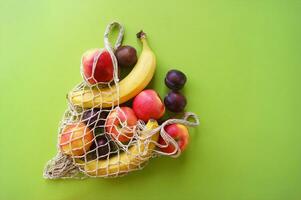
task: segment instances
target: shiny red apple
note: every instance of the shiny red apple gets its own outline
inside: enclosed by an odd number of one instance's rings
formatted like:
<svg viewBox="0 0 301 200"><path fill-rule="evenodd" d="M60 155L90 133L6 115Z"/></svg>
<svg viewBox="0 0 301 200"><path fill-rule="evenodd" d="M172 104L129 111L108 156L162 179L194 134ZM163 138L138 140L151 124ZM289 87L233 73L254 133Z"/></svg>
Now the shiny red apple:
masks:
<svg viewBox="0 0 301 200"><path fill-rule="evenodd" d="M176 141L181 151L184 151L186 148L188 144L189 140L189 133L187 127L181 124L172 124L165 127L165 130L167 133L169 135ZM160 148L161 151L167 153L171 153L175 151L175 148L173 144L171 143L167 144L162 137L160 137L158 143L162 145L163 145L167 146L163 148Z"/></svg>
<svg viewBox="0 0 301 200"><path fill-rule="evenodd" d="M106 83L110 82L113 78L114 70L113 64L111 56L108 51L104 50L103 52L101 49L92 49L87 51L83 54L82 61L82 73L85 79L88 83L92 85L98 83Z"/></svg>
<svg viewBox="0 0 301 200"><path fill-rule="evenodd" d="M67 155L78 156L85 154L89 149L92 144L94 137L93 132L83 123L76 123L72 124L69 124L64 127L60 135L59 136L59 145L62 152L63 153Z"/></svg>
<svg viewBox="0 0 301 200"><path fill-rule="evenodd" d="M108 115L107 120L105 126L106 132L115 140L117 140L123 143L128 142L133 136L133 130L132 130L137 123L137 118L134 112L131 108L127 107L117 107Z"/></svg>
<svg viewBox="0 0 301 200"><path fill-rule="evenodd" d="M133 102L133 109L137 117L142 120L146 122L150 119L154 119L156 120L160 118L164 115L165 111L165 107L162 101L157 92L151 89L149 89L143 91L136 96Z"/></svg>

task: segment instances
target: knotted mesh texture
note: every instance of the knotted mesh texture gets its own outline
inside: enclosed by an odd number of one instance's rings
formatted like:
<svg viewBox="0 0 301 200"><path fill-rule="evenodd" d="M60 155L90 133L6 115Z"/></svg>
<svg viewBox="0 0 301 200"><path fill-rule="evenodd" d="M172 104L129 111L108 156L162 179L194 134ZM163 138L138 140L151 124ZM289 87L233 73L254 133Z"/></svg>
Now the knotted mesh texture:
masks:
<svg viewBox="0 0 301 200"><path fill-rule="evenodd" d="M123 26L116 22L109 24L105 32L104 39L105 48L98 50L93 62L92 75L98 62L102 53L108 53L111 59L111 63L113 67L113 79L107 82L98 82L93 75L87 78L84 74L83 66L81 66L81 73L84 81L78 85L71 91L73 95L69 95L68 103L68 107L59 126L58 135L58 152L56 156L47 163L44 172L44 177L49 179L62 178L88 177L113 177L120 176L134 170L142 169L150 158L160 154L177 157L181 152L176 141L165 132L164 126L174 123L180 123L189 126L195 126L199 123L197 117L192 113L186 113L183 119L175 119L167 120L160 127L154 119L146 123L140 120L134 124L128 123L127 116L124 110L119 107L119 91L118 64L113 51L121 44L124 32ZM160 152L159 147L164 147L157 142L160 135L166 142L166 146L170 144L174 145L175 151L171 153ZM109 41L109 34L115 26L119 29L119 35L113 48ZM80 103L74 104L70 98L78 98ZM187 118L193 118L192 122Z"/></svg>

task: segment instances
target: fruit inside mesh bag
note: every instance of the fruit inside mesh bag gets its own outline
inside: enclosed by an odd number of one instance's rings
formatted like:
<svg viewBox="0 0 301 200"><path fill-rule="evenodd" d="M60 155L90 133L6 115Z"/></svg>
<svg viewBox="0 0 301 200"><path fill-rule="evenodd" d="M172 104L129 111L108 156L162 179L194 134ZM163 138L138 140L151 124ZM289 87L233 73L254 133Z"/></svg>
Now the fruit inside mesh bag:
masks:
<svg viewBox="0 0 301 200"><path fill-rule="evenodd" d="M165 155L176 157L187 147L189 135L187 126L197 126L200 122L195 114L183 111L186 104L186 98L177 90L183 87L186 81L186 77L184 73L177 70L172 70L166 75L165 83L176 95L168 94L163 102L157 92L152 89L144 90L152 79L156 68L156 59L155 55L148 45L145 32L141 31L136 35L142 44L142 50L138 59L136 49L128 45L122 46L124 28L116 21L107 26L104 36L105 47L101 49L97 48L86 51L82 56L80 69L83 81L68 93L68 107L59 126L58 137L58 154L47 163L44 172L44 177L51 179L61 178L104 177L114 177L123 175L131 171L142 169L149 159L157 155ZM115 44L113 47L108 38L115 27L120 31ZM165 112L167 108L171 112L182 112L182 117L170 117ZM119 72L127 68L132 68L130 72L119 81Z"/></svg>

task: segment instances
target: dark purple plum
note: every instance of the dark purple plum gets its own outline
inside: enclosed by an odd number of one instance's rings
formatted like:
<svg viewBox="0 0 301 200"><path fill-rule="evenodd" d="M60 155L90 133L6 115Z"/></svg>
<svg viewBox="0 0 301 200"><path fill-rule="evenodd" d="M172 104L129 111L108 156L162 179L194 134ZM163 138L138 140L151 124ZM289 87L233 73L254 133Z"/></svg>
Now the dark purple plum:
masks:
<svg viewBox="0 0 301 200"><path fill-rule="evenodd" d="M103 158L107 157L110 151L110 149L109 144L110 146L108 139L104 136L100 136L102 137L97 137L96 140L96 144L95 144L97 152L98 152L98 156L99 158Z"/></svg>
<svg viewBox="0 0 301 200"><path fill-rule="evenodd" d="M86 110L83 114L82 119L84 123L92 129L95 127L100 127L104 125L106 117L108 113L107 111L100 111L100 109L96 108L91 108L93 109Z"/></svg>
<svg viewBox="0 0 301 200"><path fill-rule="evenodd" d="M185 84L187 80L186 75L182 72L178 70L171 70L167 72L165 79L165 83L167 87L173 90L180 90Z"/></svg>
<svg viewBox="0 0 301 200"><path fill-rule="evenodd" d="M121 67L134 67L134 66L137 62L137 54L136 49L132 47L127 45L128 46L122 46L118 47L116 51L115 50L115 55L117 59L118 65Z"/></svg>
<svg viewBox="0 0 301 200"><path fill-rule="evenodd" d="M96 139L91 146L90 150L92 150L92 151L90 156L94 159L98 158L99 159L105 159L112 154L116 153L117 148L114 142L107 139L108 136L103 135L99 135L95 137L97 138Z"/></svg>
<svg viewBox="0 0 301 200"><path fill-rule="evenodd" d="M172 91L167 94L167 95L164 99L164 103L166 107L166 108L172 112L178 113L183 111L187 103L185 96L184 96L178 92Z"/></svg>

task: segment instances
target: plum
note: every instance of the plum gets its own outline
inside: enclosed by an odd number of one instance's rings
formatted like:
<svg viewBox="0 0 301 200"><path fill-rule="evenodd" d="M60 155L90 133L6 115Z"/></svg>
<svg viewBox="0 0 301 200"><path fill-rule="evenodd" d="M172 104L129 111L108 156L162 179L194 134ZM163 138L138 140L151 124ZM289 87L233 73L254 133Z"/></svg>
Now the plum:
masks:
<svg viewBox="0 0 301 200"><path fill-rule="evenodd" d="M115 55L117 59L118 63L119 66L124 67L134 67L134 66L137 62L137 54L136 49L130 46L126 45L127 46L122 46L118 47L116 51L115 50Z"/></svg>
<svg viewBox="0 0 301 200"><path fill-rule="evenodd" d="M107 111L102 111L98 108L92 108L88 110L86 110L83 114L82 119L85 124L92 129L95 127L103 127L105 122L106 117L108 113Z"/></svg>
<svg viewBox="0 0 301 200"><path fill-rule="evenodd" d="M178 92L174 91L170 91L164 99L164 103L167 109L171 111L176 113L181 112L183 111L187 103L185 96L184 96Z"/></svg>
<svg viewBox="0 0 301 200"><path fill-rule="evenodd" d="M186 75L182 72L178 70L170 70L166 75L165 79L165 83L167 87L173 90L180 90L185 84L187 80Z"/></svg>
<svg viewBox="0 0 301 200"><path fill-rule="evenodd" d="M102 135L100 135L96 136L96 138L91 147L90 150L93 150L89 153L90 158L95 159L107 159L108 157L113 155L116 154L117 150L117 148L116 144L112 141L108 139L110 137L104 134Z"/></svg>

